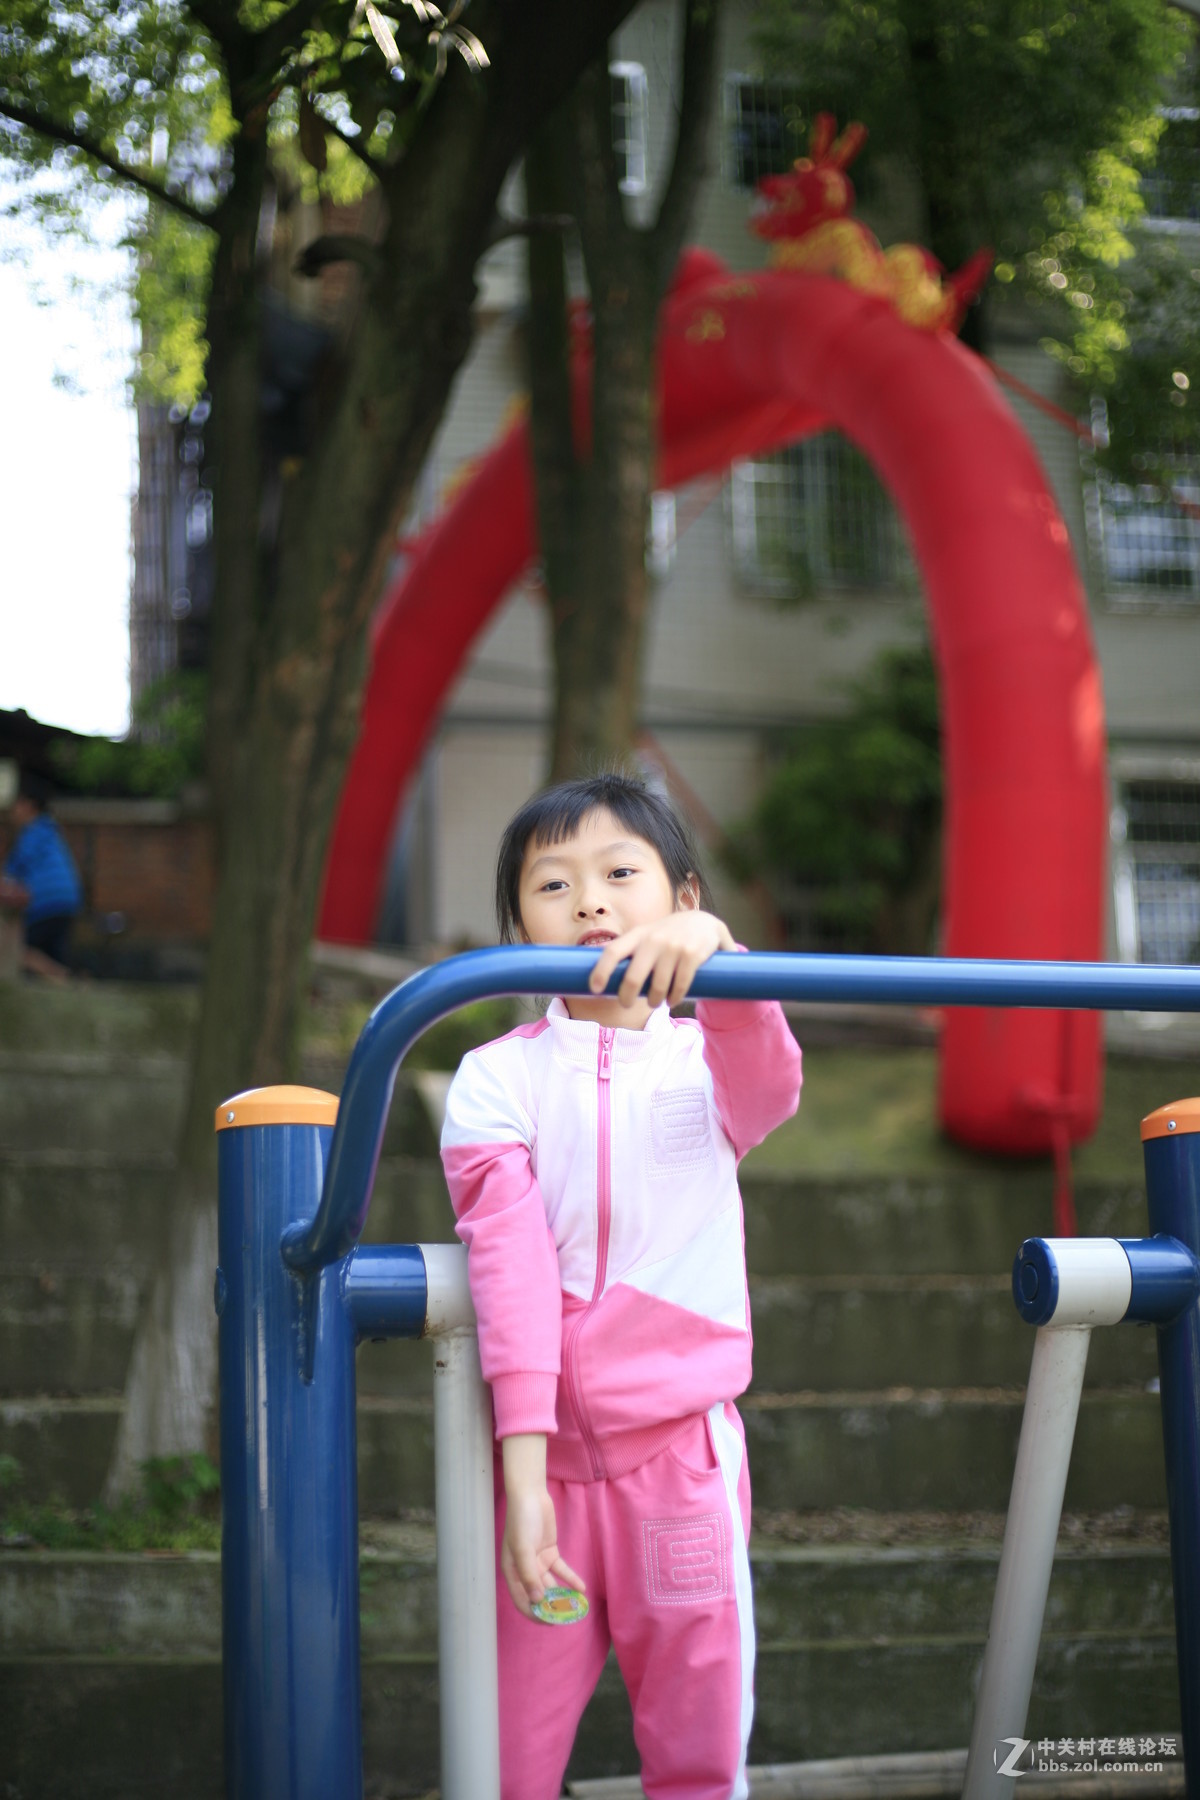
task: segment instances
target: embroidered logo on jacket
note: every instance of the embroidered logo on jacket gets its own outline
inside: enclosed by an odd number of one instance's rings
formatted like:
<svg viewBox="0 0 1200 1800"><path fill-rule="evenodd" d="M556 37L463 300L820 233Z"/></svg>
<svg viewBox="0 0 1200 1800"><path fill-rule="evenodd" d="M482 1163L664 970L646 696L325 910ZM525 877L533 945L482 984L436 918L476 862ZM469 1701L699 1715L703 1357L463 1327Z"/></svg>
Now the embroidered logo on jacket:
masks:
<svg viewBox="0 0 1200 1800"><path fill-rule="evenodd" d="M677 1088L655 1092L651 1098L651 1171L656 1174L671 1174L683 1169L703 1168L714 1160L707 1097L703 1088Z"/></svg>

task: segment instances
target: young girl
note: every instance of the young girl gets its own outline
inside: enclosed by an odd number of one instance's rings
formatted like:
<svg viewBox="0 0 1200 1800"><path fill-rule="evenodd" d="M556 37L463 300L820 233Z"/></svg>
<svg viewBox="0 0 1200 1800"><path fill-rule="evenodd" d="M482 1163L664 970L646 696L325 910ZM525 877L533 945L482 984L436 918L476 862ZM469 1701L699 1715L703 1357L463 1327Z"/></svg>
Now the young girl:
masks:
<svg viewBox="0 0 1200 1800"><path fill-rule="evenodd" d="M668 806L636 781L606 775L551 788L522 807L502 838L497 877L498 920L505 940L600 949L588 996L553 999L545 1016L466 1056L451 1087L441 1148L468 1265L484 1374L492 1389L497 1440L498 1621L502 1800L557 1800L578 1722L613 1644L630 1695L644 1790L650 1800L734 1800L748 1793L744 1766L752 1713L754 1641L748 1556L749 1488L742 1425L733 1402L751 1379L751 1345L736 1161L798 1106L801 1054L776 1003L699 1002L696 1022L669 1016L713 951L737 949L725 924L700 906L704 893L692 845ZM532 1609L555 1584L587 1591L587 1616L558 1629L535 1620ZM601 997L616 964L630 958L617 998Z"/></svg>

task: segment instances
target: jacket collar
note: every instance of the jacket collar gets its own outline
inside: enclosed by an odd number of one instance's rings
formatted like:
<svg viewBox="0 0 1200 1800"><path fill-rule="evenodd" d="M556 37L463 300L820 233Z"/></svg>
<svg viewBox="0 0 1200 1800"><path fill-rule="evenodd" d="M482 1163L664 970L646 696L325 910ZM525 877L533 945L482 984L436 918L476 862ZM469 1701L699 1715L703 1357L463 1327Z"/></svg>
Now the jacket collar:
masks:
<svg viewBox="0 0 1200 1800"><path fill-rule="evenodd" d="M573 1063L594 1067L598 1054L600 1026L593 1021L578 1021L571 1018L561 996L551 1001L546 1014L552 1029L556 1051ZM631 1062L650 1054L671 1026L669 1006L665 1001L652 1011L641 1030L615 1028L611 1053L616 1061Z"/></svg>

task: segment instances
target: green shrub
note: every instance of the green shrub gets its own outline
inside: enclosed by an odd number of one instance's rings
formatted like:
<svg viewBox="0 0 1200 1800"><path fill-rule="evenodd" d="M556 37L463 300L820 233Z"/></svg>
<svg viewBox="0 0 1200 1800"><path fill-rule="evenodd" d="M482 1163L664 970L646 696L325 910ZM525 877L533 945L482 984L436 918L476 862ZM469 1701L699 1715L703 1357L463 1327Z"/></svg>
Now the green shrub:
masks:
<svg viewBox="0 0 1200 1800"><path fill-rule="evenodd" d="M219 1472L203 1453L152 1460L141 1465L142 1494L111 1507L98 1502L82 1510L54 1502L28 1502L6 1492L0 1493L0 1548L33 1547L64 1551L84 1549L131 1552L157 1550L214 1550L220 1547ZM0 1458L0 1490L19 1488L21 1471L15 1458Z"/></svg>
<svg viewBox="0 0 1200 1800"><path fill-rule="evenodd" d="M500 998L481 1001L463 1008L429 1028L419 1039L405 1058L404 1067L410 1070L455 1070L467 1052L513 1029L518 1020L516 1003L512 999Z"/></svg>
<svg viewBox="0 0 1200 1800"><path fill-rule="evenodd" d="M762 876L774 892L782 914L815 947L921 953L928 950L937 905L942 788L937 683L929 651L923 646L888 650L850 692L851 706L842 716L787 735L778 742L779 757L751 816L734 834L730 868L741 880ZM809 898L808 925L797 927L798 893Z"/></svg>
<svg viewBox="0 0 1200 1800"><path fill-rule="evenodd" d="M219 1470L203 1452L189 1455L149 1459L141 1465L146 1508L166 1522L174 1522L213 1511L220 1492Z"/></svg>
<svg viewBox="0 0 1200 1800"><path fill-rule="evenodd" d="M72 793L93 796L177 799L186 785L202 779L205 767L205 714L206 676L197 672L176 672L147 687L134 710L130 734L122 740L99 737L57 744L54 754L58 778Z"/></svg>

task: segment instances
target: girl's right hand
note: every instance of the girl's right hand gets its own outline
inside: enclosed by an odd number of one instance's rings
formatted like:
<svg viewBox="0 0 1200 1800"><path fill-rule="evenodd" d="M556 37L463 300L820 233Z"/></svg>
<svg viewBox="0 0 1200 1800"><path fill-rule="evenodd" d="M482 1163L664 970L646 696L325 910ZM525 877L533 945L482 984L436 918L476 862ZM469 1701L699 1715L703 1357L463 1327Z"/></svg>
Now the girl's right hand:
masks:
<svg viewBox="0 0 1200 1800"><path fill-rule="evenodd" d="M586 1584L559 1555L555 1514L545 1479L545 1437L505 1438L503 1448L506 1501L506 1522L501 1548L501 1569L515 1606L527 1617L532 1617L532 1603L543 1599L548 1579L583 1592Z"/></svg>
<svg viewBox="0 0 1200 1800"><path fill-rule="evenodd" d="M685 906L655 921L633 927L606 944L588 979L591 994L602 995L619 961L630 960L616 995L623 1008L635 1005L648 981L646 997L652 1009L666 999L673 1006L685 998L698 967L717 951L736 951L738 947L726 924L711 913Z"/></svg>

